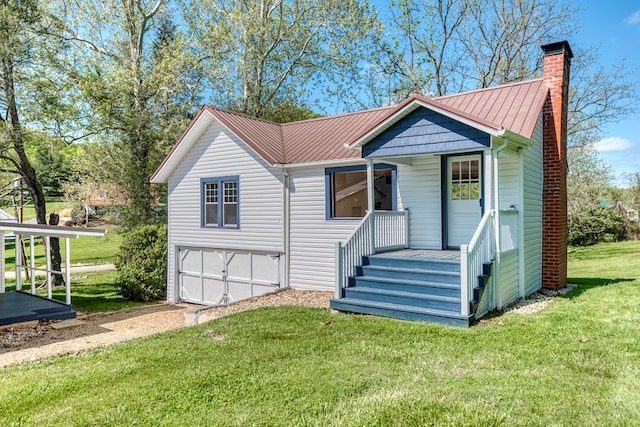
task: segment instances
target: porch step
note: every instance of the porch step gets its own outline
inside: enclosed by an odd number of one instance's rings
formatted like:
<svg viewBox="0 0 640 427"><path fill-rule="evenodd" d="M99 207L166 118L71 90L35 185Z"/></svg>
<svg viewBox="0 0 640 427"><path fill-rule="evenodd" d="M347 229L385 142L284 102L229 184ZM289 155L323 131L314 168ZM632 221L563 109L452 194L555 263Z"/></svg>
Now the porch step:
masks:
<svg viewBox="0 0 640 427"><path fill-rule="evenodd" d="M389 255L380 254L363 258L363 265L356 269L356 276L350 278L341 298L331 300L331 308L355 313L370 314L408 320L418 320L449 325L469 326L471 316L461 316L460 288L461 284L460 273L460 261L453 259L428 258L421 254L406 256L401 254Z"/></svg>
<svg viewBox="0 0 640 427"><path fill-rule="evenodd" d="M437 270L421 268L414 268L394 266L368 265L364 265L358 269L358 275L367 276L402 279L417 281L426 281L442 283L460 284L460 271Z"/></svg>
<svg viewBox="0 0 640 427"><path fill-rule="evenodd" d="M331 299L330 303L330 307L336 310L388 317L405 320L420 321L456 326L468 327L473 317L459 314L451 311L429 308L418 307L411 305L395 304L397 303L371 301L354 298L343 298L339 299Z"/></svg>
<svg viewBox="0 0 640 427"><path fill-rule="evenodd" d="M460 308L460 304L459 291L457 297L451 296L434 295L427 293L419 293L404 291L355 286L356 287L349 287L345 289L345 299L350 300L356 300L391 303L404 306L408 306L441 310L451 312L458 312Z"/></svg>
<svg viewBox="0 0 640 427"><path fill-rule="evenodd" d="M392 291L404 291L419 294L424 294L441 296L460 297L460 284L425 281L426 280L410 280L399 278L394 278L370 276L358 276L352 279L353 284L357 288L363 287L368 288L382 289Z"/></svg>
<svg viewBox="0 0 640 427"><path fill-rule="evenodd" d="M408 268L413 268L429 270L435 270L453 272L460 272L460 264L459 260L438 259L419 258L391 256L382 254L368 257L365 260L369 265Z"/></svg>

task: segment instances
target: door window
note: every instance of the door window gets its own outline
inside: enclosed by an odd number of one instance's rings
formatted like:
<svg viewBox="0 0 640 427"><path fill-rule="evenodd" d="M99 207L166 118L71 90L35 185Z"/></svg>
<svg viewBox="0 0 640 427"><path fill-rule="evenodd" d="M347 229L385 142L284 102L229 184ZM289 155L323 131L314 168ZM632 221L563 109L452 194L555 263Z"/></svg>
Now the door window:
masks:
<svg viewBox="0 0 640 427"><path fill-rule="evenodd" d="M480 182L479 178L480 172L480 167L479 160L463 160L459 161L451 161L451 200L479 200L480 196Z"/></svg>

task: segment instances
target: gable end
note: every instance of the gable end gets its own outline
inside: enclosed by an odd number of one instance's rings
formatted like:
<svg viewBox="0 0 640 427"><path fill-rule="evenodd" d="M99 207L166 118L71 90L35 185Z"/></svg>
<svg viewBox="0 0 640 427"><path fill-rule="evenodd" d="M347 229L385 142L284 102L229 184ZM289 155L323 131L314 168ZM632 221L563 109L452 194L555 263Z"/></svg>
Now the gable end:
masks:
<svg viewBox="0 0 640 427"><path fill-rule="evenodd" d="M420 107L401 119L396 123L366 144L362 148L362 157L384 157L436 153L449 152L473 149L480 149L490 146L490 135L466 124L424 107Z"/></svg>

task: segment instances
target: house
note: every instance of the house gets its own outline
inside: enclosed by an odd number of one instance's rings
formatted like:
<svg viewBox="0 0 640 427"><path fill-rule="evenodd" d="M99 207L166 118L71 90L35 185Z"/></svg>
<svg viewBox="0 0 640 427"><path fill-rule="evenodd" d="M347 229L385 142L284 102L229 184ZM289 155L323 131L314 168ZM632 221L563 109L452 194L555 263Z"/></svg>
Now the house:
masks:
<svg viewBox="0 0 640 427"><path fill-rule="evenodd" d="M566 41L545 45L543 78L431 99L416 94L398 105L287 124L277 124L207 106L203 108L151 178L152 183L168 183L168 302L186 301L204 304L220 304L270 292L279 287L336 291L331 307L339 310L460 325L544 287L559 288L566 285L566 133L568 85L571 49Z"/></svg>

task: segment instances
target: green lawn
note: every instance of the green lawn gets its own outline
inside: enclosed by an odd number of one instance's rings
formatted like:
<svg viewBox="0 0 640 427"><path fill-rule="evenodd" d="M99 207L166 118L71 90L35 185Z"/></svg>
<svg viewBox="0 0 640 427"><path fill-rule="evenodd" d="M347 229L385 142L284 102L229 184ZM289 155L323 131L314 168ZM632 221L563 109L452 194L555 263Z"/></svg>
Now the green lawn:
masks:
<svg viewBox="0 0 640 427"><path fill-rule="evenodd" d="M334 313L328 310L304 308L268 308L237 314L202 325L84 353L3 369L0 378L0 425L288 425L423 426L427 425L494 426L640 426L640 256L640 241L570 250L570 281L583 285L541 312L528 315L506 314L466 329Z"/></svg>
<svg viewBox="0 0 640 427"><path fill-rule="evenodd" d="M54 212L59 213L62 209L69 208L73 208L73 203L63 201L55 200L46 200L47 221L50 213ZM28 221L35 218L35 210L33 204L29 204L23 208L23 223ZM5 210L13 215L14 213L12 208L5 208Z"/></svg>

